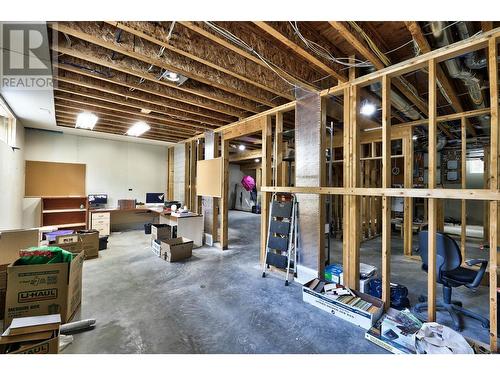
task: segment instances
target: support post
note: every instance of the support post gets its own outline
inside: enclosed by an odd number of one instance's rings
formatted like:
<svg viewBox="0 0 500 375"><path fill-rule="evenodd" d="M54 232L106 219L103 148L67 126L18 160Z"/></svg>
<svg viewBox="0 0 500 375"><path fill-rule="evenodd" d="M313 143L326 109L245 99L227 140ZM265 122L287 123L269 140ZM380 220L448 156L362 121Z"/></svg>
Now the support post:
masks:
<svg viewBox="0 0 500 375"><path fill-rule="evenodd" d="M466 179L466 163L467 139L466 128L467 122L465 117L462 117L461 120L461 185L462 189L466 189L467 184ZM462 261L465 262L466 250L466 229L467 225L466 214L466 200L462 199L461 202L461 249Z"/></svg>
<svg viewBox="0 0 500 375"><path fill-rule="evenodd" d="M275 154L274 159L275 163L274 176L274 180L275 186L284 186L283 175L283 168L284 170L283 161L283 112L278 112L275 118L276 122L275 129Z"/></svg>
<svg viewBox="0 0 500 375"><path fill-rule="evenodd" d="M499 98L498 87L499 83L498 74L498 47L496 38L492 38L489 42L488 49L489 62L488 66L489 70L490 95L491 111L491 125L490 132L491 136L489 180L490 180L490 189L497 192L500 186L499 179L499 157L500 127L498 104ZM489 286L490 320L490 348L492 353L498 352L498 343L497 316L498 303L497 299L498 293L497 275L498 259L498 201L490 201L489 204L490 231L489 236L490 254L489 259Z"/></svg>
<svg viewBox="0 0 500 375"><path fill-rule="evenodd" d="M272 124L270 116L266 116L262 129L262 175L261 180L262 186L271 186L271 170L272 148ZM269 211L269 202L272 193L261 191L261 243L260 260L262 264L264 262L268 229Z"/></svg>
<svg viewBox="0 0 500 375"><path fill-rule="evenodd" d="M391 78L385 74L382 78L382 187L387 188L391 187L391 180L392 176L391 171L391 103L390 99L391 85ZM391 249L391 197L384 196L382 199L382 299L387 310L390 306L390 271Z"/></svg>
<svg viewBox="0 0 500 375"><path fill-rule="evenodd" d="M222 136L222 147L221 152L223 167L222 182L222 196L220 201L221 203L221 234L220 243L222 250L228 249L228 222L229 188L229 140L225 140Z"/></svg>
<svg viewBox="0 0 500 375"><path fill-rule="evenodd" d="M436 240L438 203L436 198L429 198L428 201L428 321L433 322L436 318ZM436 119L437 115L436 100L436 71L437 65L434 58L429 61L428 73L429 72L428 82L429 86L428 91L429 124L428 128L429 134L429 166L428 187L432 189L436 188L436 177L437 155L436 147L437 135L437 123Z"/></svg>
<svg viewBox="0 0 500 375"><path fill-rule="evenodd" d="M404 199L404 255L408 256L412 256L413 232L413 198L409 197ZM404 160L404 187L410 190L413 186L413 149L412 128L410 128L407 135L403 138Z"/></svg>

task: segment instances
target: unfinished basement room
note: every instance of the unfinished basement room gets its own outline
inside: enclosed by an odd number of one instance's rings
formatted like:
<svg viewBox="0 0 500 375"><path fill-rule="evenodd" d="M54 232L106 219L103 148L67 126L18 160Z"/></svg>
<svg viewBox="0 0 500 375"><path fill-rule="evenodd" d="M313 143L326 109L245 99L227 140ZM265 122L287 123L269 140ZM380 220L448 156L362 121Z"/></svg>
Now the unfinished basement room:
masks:
<svg viewBox="0 0 500 375"><path fill-rule="evenodd" d="M361 372L395 366L398 374L420 373L442 366L470 371L499 369L498 350L499 319L500 183L499 65L500 21L499 5L430 3L414 14L402 9L386 14L389 4L373 13L373 5L347 4L342 11L292 0L289 10L258 0L247 13L227 1L220 6L188 0L178 14L156 0L146 4L92 1L51 10L32 0L30 6L11 4L0 22L0 352L0 370L16 371L26 365L13 354L60 354L45 365L52 374L60 363L74 367L135 373L164 364L205 372L211 365L245 373L296 370L302 365ZM102 356L89 358L64 354L161 354L165 356ZM411 354L461 354L454 357L436 356L437 361ZM307 356L252 356L248 354L301 354Z"/></svg>

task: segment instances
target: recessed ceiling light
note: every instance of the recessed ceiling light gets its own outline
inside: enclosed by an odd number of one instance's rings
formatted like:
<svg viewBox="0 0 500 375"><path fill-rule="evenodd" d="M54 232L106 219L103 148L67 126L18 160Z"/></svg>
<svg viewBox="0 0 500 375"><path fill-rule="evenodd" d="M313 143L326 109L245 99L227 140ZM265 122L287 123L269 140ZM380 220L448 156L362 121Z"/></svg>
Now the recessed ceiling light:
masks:
<svg viewBox="0 0 500 375"><path fill-rule="evenodd" d="M140 122L136 122L133 126L129 128L126 134L130 136L135 136L137 137L141 135L147 131L150 130L150 126L146 123L142 121L138 121Z"/></svg>
<svg viewBox="0 0 500 375"><path fill-rule="evenodd" d="M146 114L150 114L151 112L151 110L150 109L142 108L140 112Z"/></svg>
<svg viewBox="0 0 500 375"><path fill-rule="evenodd" d="M360 110L360 114L364 115L365 116L370 116L374 114L376 110L376 106L372 103L368 102L364 102L361 107Z"/></svg>
<svg viewBox="0 0 500 375"><path fill-rule="evenodd" d="M88 112L81 112L77 117L75 127L78 128L92 130L98 120L98 118L95 114Z"/></svg>
<svg viewBox="0 0 500 375"><path fill-rule="evenodd" d="M257 163L261 160L257 158L255 160L256 164Z"/></svg>
<svg viewBox="0 0 500 375"><path fill-rule="evenodd" d="M174 82L178 82L180 79L180 75L174 72L166 72L164 76L167 80Z"/></svg>
<svg viewBox="0 0 500 375"><path fill-rule="evenodd" d="M245 145L241 144L238 146L238 148L240 151L244 151L246 147Z"/></svg>

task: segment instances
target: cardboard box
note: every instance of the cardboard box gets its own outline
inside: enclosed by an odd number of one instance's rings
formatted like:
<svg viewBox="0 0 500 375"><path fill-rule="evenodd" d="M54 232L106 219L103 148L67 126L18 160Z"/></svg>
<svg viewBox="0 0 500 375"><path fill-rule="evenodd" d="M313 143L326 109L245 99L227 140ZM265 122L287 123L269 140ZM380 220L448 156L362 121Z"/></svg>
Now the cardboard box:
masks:
<svg viewBox="0 0 500 375"><path fill-rule="evenodd" d="M83 248L82 241L79 235L75 233L76 234L69 234L65 235L57 236L55 242L55 246L59 247L63 249L72 253L78 253L82 252Z"/></svg>
<svg viewBox="0 0 500 375"><path fill-rule="evenodd" d="M84 257L84 252L79 252L70 263L62 263L35 265L17 265L13 263L7 267L7 291L4 326L8 328L13 318L31 316L53 314L60 313L63 324L69 321L81 303L82 281L82 269Z"/></svg>
<svg viewBox="0 0 500 375"><path fill-rule="evenodd" d="M192 256L193 242L192 240L183 237L179 237L161 242L161 251L163 254L165 260L169 262L174 262L189 258Z"/></svg>
<svg viewBox="0 0 500 375"><path fill-rule="evenodd" d="M332 264L325 267L325 278L327 281L331 281L331 282L343 285L343 270L342 265L338 264Z"/></svg>
<svg viewBox="0 0 500 375"><path fill-rule="evenodd" d="M79 231L78 234L80 238L82 246L82 250L84 251L85 255L85 259L95 258L99 256L99 231L95 230L89 230L87 231Z"/></svg>
<svg viewBox="0 0 500 375"><path fill-rule="evenodd" d="M19 251L31 247L38 246L39 236L39 229L27 229L25 230L17 230L1 231L0 234L0 320L4 319L5 303L7 284L7 266L19 257Z"/></svg>
<svg viewBox="0 0 500 375"><path fill-rule="evenodd" d="M0 265L7 265L16 260L19 256L19 251L31 247L38 246L39 236L39 231L37 227L36 229L16 230L4 231L0 231Z"/></svg>
<svg viewBox="0 0 500 375"><path fill-rule="evenodd" d="M18 350L7 353L10 354L59 354L59 330L54 331L54 336L50 339L28 345L23 345L23 347Z"/></svg>
<svg viewBox="0 0 500 375"><path fill-rule="evenodd" d="M152 224L151 229L151 239L154 240L168 240L173 238L173 231L171 226L167 224Z"/></svg>
<svg viewBox="0 0 500 375"><path fill-rule="evenodd" d="M370 303L377 308L376 312L371 313L367 311L340 302L321 293L316 292L308 287L312 281L311 281L302 286L303 294L303 301L311 304L340 318L366 329L370 329L377 321L383 313L383 307L384 303L379 299L369 295L352 290L355 295Z"/></svg>
<svg viewBox="0 0 500 375"><path fill-rule="evenodd" d="M151 249L154 254L159 257L162 257L161 245L161 241L157 240L151 240Z"/></svg>

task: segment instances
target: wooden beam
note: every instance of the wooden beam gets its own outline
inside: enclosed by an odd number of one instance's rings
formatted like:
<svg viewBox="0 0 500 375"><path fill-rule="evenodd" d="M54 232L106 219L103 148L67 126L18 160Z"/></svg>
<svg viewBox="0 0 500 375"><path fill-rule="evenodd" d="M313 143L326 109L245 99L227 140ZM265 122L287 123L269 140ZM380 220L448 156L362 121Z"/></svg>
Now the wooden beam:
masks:
<svg viewBox="0 0 500 375"><path fill-rule="evenodd" d="M275 146L275 150L274 161L275 165L274 174L275 172L274 182L275 186L283 186L283 170L285 167L283 161L283 113L279 112L276 114L275 137L274 142Z"/></svg>
<svg viewBox="0 0 500 375"><path fill-rule="evenodd" d="M413 141L412 137L413 133L413 128L408 128L408 135L403 138L404 160L404 187L408 189L413 188L413 148ZM407 256L412 256L413 238L413 200L410 196L404 199L404 254Z"/></svg>
<svg viewBox="0 0 500 375"><path fill-rule="evenodd" d="M491 191L498 191L500 184L499 178L500 172L499 152L500 154L500 125L499 108L498 104L499 100L498 53L498 41L494 39L490 39L488 46L488 63L490 92L491 114L491 123L490 132L491 136L489 172L490 186ZM498 262L498 247L499 243L498 232L499 202L492 201L489 205L490 228L489 239L490 250L489 263L489 272L490 276L489 283L490 325L490 348L492 353L498 352L498 323L497 319L498 315L498 303L497 299L498 293L498 278L497 274Z"/></svg>
<svg viewBox="0 0 500 375"><path fill-rule="evenodd" d="M460 200L462 199L480 201L484 200L493 201L500 201L500 191L491 191L488 189L446 189L438 188L434 189L416 188L411 189L397 188L359 188L327 187L283 187L263 186L261 190L269 192L285 192L299 194L314 194L337 195L375 196L382 197L386 196L393 197L402 197L423 198L428 199L432 198L439 199L453 199Z"/></svg>
<svg viewBox="0 0 500 375"><path fill-rule="evenodd" d="M84 107L90 108L91 107L128 115L129 119L131 115L132 116L137 119L147 121L152 124L162 125L166 127L170 126L176 129L182 129L180 125L174 121L170 121L170 120L160 116L156 116L151 114L144 114L130 110L125 109L116 105L115 106L103 104L97 101L91 101L87 98L79 98L78 95L70 94L72 95L65 95L59 94L55 96L55 100L62 100L67 102L76 103ZM193 127L183 127L189 132L198 132L204 129L197 129ZM127 116L123 117L127 118Z"/></svg>
<svg viewBox="0 0 500 375"><path fill-rule="evenodd" d="M156 119L161 119L180 126L196 129L201 131L214 128L213 126L200 122L177 120L177 116L174 115L158 106L144 105L139 101L130 98L126 100L120 100L120 98L100 94L88 89L75 90L75 88L70 85L65 84L54 86L54 91L67 94L64 96L57 94L61 97L66 97L69 99L74 99L78 97L89 98L84 100L90 102L87 104L101 105L101 102L110 103L132 112L146 115ZM153 112L165 116L165 117L152 114ZM149 113L143 113L144 109L149 111ZM133 111L138 110L137 113ZM93 99L91 101L87 99Z"/></svg>
<svg viewBox="0 0 500 375"><path fill-rule="evenodd" d="M244 117L244 112L258 113L259 111L256 103L238 100L233 97L229 96L221 90L202 84L196 85L186 83L182 85L178 85L168 82L163 79L159 80L157 75L147 72L147 67L139 62L120 60L112 60L109 56L109 51L99 49L90 45L83 45L76 43L70 47L66 47L61 45L51 45L51 49L65 56L62 57L70 56L77 59L82 60L124 73L167 87L175 92L175 96L187 96L193 104L193 95L206 108L215 109L233 116Z"/></svg>
<svg viewBox="0 0 500 375"><path fill-rule="evenodd" d="M391 105L390 101L391 83L391 78L383 75L382 80L382 188L390 188L392 176L391 169ZM391 198L386 196L382 198L382 299L387 310L391 305L390 291L390 276L391 270L390 266L391 254Z"/></svg>
<svg viewBox="0 0 500 375"><path fill-rule="evenodd" d="M355 50L364 58L370 61L377 70L384 69L386 66L379 58L346 26L344 22L334 21L329 21L329 23L348 43L352 45ZM426 115L427 115L427 107L423 100L406 86L410 84L402 78L394 79L393 85L400 90L402 94L408 98L416 107Z"/></svg>
<svg viewBox="0 0 500 375"><path fill-rule="evenodd" d="M272 148L272 124L270 116L266 116L263 124L262 131L262 185L267 186L271 185L271 170ZM261 191L261 239L260 258L261 264L263 264L265 257L267 237L268 230L269 210L271 194L267 192Z"/></svg>
<svg viewBox="0 0 500 375"><path fill-rule="evenodd" d="M229 156L229 162L235 162L247 160L250 160L263 157L262 156L262 152L259 148L258 150L246 151L247 152L237 153Z"/></svg>
<svg viewBox="0 0 500 375"><path fill-rule="evenodd" d="M462 189L467 189L466 174L466 162L467 144L466 123L466 119L462 116L461 123L461 185ZM462 260L465 261L466 251L466 230L467 226L466 207L466 200L461 200L461 250Z"/></svg>
<svg viewBox="0 0 500 375"><path fill-rule="evenodd" d="M271 52L267 44L264 51L261 46L266 44L267 40L257 40L257 34L251 33L254 35L248 35L248 39L243 36L238 36L242 39L247 39L245 42L250 45L259 45L259 54L264 56L267 60L273 62L281 75L288 80L311 91L315 91L317 87L309 83L321 78L313 73L312 69L306 76L303 72L307 70L301 62L297 63L293 61L281 51L277 48ZM255 55L234 45L226 40L194 22L177 21L182 25L235 53L261 66L274 72L267 63ZM279 67L277 61L287 61L286 67ZM237 34L237 30L228 30L233 34ZM276 55L280 55L276 62L273 61ZM301 68L294 67L301 64Z"/></svg>
<svg viewBox="0 0 500 375"><path fill-rule="evenodd" d="M437 140L437 124L436 120L437 114L436 89L436 70L437 64L435 60L431 58L428 69L429 75L428 90L429 94L428 98L429 104L429 123L428 148L429 154L428 185L429 189L436 189L436 184L437 152L436 148ZM436 254L437 206L438 202L434 197L428 200L428 284L428 321L433 322L436 318Z"/></svg>
<svg viewBox="0 0 500 375"><path fill-rule="evenodd" d="M108 111L100 111L98 107L82 106L74 106L63 103L58 100L55 104L56 112L56 116L71 116L74 125L76 122L76 116L83 111L87 110L99 115L98 124L102 121L115 123L122 126L127 129L133 125L137 121L142 119L140 118L134 118L130 116L125 116L115 115L114 112ZM175 126L149 121L148 122L152 129L160 132L167 133L166 135L182 140L195 132L175 128Z"/></svg>
<svg viewBox="0 0 500 375"><path fill-rule="evenodd" d="M224 91L232 96L235 104L239 102L251 101L272 107L278 105L270 99L275 95L264 91L213 69L198 62L187 59L174 53L159 55L159 48L155 49L150 43L136 43L135 38L122 38L118 44L115 39L115 29L109 25L92 22L58 22L48 24L52 29L108 50L128 57L146 64L150 64L163 69L180 74L188 78Z"/></svg>
<svg viewBox="0 0 500 375"><path fill-rule="evenodd" d="M437 78L443 87L446 94L450 100L453 108L457 112L463 112L464 110L462 105L459 99L453 86L441 67L438 64L436 75L437 73ZM417 21L405 21L405 25L420 49L423 53L427 53L432 51L432 50L419 25ZM470 132L476 137L477 133L475 129L469 121L467 121Z"/></svg>
<svg viewBox="0 0 500 375"><path fill-rule="evenodd" d="M346 81L345 77L341 74L314 56L292 41L283 34L274 28L268 23L260 21L257 21L253 23L267 33L278 40L293 51L306 60L317 67L330 75L336 79L341 83Z"/></svg>
<svg viewBox="0 0 500 375"><path fill-rule="evenodd" d="M221 48L216 44L203 42L198 36L181 25L175 28L175 32L169 40L165 23L158 25L152 22L120 21L121 22L113 21L108 23L118 28L180 55L218 71L224 74L250 84L260 89L265 90L289 100L295 99L290 90L292 88L282 80L269 76L269 70L263 69L260 65L256 66L242 58L233 54L228 61L228 51Z"/></svg>
<svg viewBox="0 0 500 375"><path fill-rule="evenodd" d="M57 71L63 70L84 77L84 80L89 81L88 78L93 78L97 85L104 85L100 82L105 82L109 83L111 87L121 86L126 88L130 92L138 91L160 97L165 106L170 106L186 112L226 122L233 122L236 118L244 116L246 112L240 111L219 103L201 97L197 97L193 95L159 83L145 80L140 81L141 77L128 73L126 69L120 70L112 70L108 67L103 68L108 70L107 74L98 71L100 66L94 63L74 58L70 56L64 56L64 60L61 56L59 62L53 62L53 68ZM71 65L71 64L85 65L77 68Z"/></svg>
<svg viewBox="0 0 500 375"><path fill-rule="evenodd" d="M124 99L120 101L128 101L129 98L135 101L143 103L142 108L149 109L163 107L160 112L190 121L200 122L209 125L218 127L226 124L232 121L223 121L203 116L198 113L186 112L177 106L166 103L165 99L161 97L156 97L146 93L134 92L124 87L110 84L87 77L83 79L77 75L69 73L64 76L55 76L54 80L72 85L77 90L81 87L101 92L115 96L120 96ZM151 103L154 107L148 107Z"/></svg>
<svg viewBox="0 0 500 375"><path fill-rule="evenodd" d="M221 239L220 237L221 248L224 250L228 248L229 241L228 236L228 229L229 223L228 219L229 201L229 148L230 144L229 140L225 139L223 134L221 141L222 146L221 153L223 164L222 188L221 207Z"/></svg>

